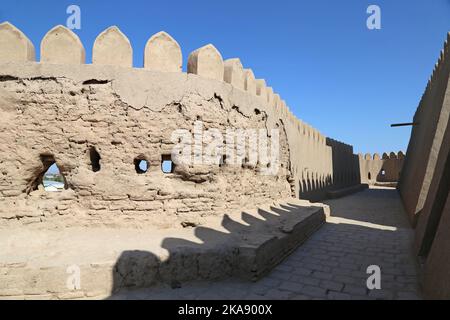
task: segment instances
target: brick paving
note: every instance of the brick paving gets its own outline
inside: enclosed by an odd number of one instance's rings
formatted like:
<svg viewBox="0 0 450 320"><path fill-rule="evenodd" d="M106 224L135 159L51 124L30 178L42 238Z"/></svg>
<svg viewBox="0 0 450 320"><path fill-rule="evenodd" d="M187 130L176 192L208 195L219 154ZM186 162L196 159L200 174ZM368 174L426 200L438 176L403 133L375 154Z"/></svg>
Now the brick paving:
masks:
<svg viewBox="0 0 450 320"><path fill-rule="evenodd" d="M161 286L138 290L122 291L109 298L114 299L254 299L258 300L275 299L307 300L314 299L407 299L421 299L416 261L412 254L413 231L408 223L396 190L381 188L373 188L344 198L326 201L331 208L331 215L323 227L264 278L257 282L251 283L232 279L218 282L195 282L183 284L181 288L173 289L167 286ZM369 265L378 265L381 269L381 290L368 290L366 283L369 276L366 272Z"/></svg>

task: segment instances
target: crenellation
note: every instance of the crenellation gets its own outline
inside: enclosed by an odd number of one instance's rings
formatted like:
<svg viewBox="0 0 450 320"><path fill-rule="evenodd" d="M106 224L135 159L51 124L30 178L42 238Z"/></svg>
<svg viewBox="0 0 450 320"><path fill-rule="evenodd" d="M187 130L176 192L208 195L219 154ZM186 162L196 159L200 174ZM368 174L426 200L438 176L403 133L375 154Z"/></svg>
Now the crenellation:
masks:
<svg viewBox="0 0 450 320"><path fill-rule="evenodd" d="M207 78L216 80L223 81L224 77L224 65L222 57L218 50L211 44L205 46L196 50L189 55L188 62L188 73L195 74Z"/></svg>
<svg viewBox="0 0 450 320"><path fill-rule="evenodd" d="M449 50L448 44L446 41L443 48L440 52L438 59L434 67L426 87L421 101L425 99L426 99L427 96L431 94L431 91L435 90L439 79L442 79L441 74L443 73L447 73L448 65L446 61L446 57L449 53L448 48Z"/></svg>
<svg viewBox="0 0 450 320"><path fill-rule="evenodd" d="M374 153L372 156L369 152L365 155L359 154L359 167L360 171L359 174L361 178L361 183L374 184L381 184L386 183L389 185L395 185L399 181L400 175L403 165L403 158L398 157L394 152L390 152L389 155L385 151L380 158L380 153Z"/></svg>
<svg viewBox="0 0 450 320"><path fill-rule="evenodd" d="M267 87L267 102L268 106L271 106L272 108L274 101L275 97L274 96L274 92L272 87Z"/></svg>
<svg viewBox="0 0 450 320"><path fill-rule="evenodd" d="M181 48L177 41L164 31L161 31L151 37L146 44L144 54L144 68L154 71L165 72L182 72L182 53Z"/></svg>
<svg viewBox="0 0 450 320"><path fill-rule="evenodd" d="M259 96L267 102L267 96L266 81L263 79L257 79L256 82L256 95Z"/></svg>
<svg viewBox="0 0 450 320"><path fill-rule="evenodd" d="M251 94L253 95L257 95L256 86L256 80L253 71L250 69L246 69L244 70L245 80L245 90Z"/></svg>
<svg viewBox="0 0 450 320"><path fill-rule="evenodd" d="M228 59L224 61L224 81L241 90L245 90L245 75L243 66L239 58L232 58L232 59Z"/></svg>
<svg viewBox="0 0 450 320"><path fill-rule="evenodd" d="M273 96L273 100L271 106L280 114L282 114L283 110L281 106L281 99L279 94L275 93Z"/></svg>
<svg viewBox="0 0 450 320"><path fill-rule="evenodd" d="M96 39L93 46L92 59L93 64L118 66L123 67L133 67L133 51L129 40L120 30L117 26L112 26L103 31Z"/></svg>
<svg viewBox="0 0 450 320"><path fill-rule="evenodd" d="M29 39L27 38L25 34L9 22L4 22L0 24L0 63L7 62L25 62L29 61L34 62L35 60L35 50L33 45Z"/></svg>
<svg viewBox="0 0 450 320"><path fill-rule="evenodd" d="M280 108L281 112L281 113L285 118L289 119L290 115L290 111L287 107L286 103L285 102L282 98L280 94L279 96L279 100L278 101L277 108Z"/></svg>
<svg viewBox="0 0 450 320"><path fill-rule="evenodd" d="M41 53L40 55L42 63L61 64L68 64L66 65L75 64L85 64L85 50L78 36L69 29L62 25L58 25L51 29L44 37L41 42Z"/></svg>
<svg viewBox="0 0 450 320"><path fill-rule="evenodd" d="M292 118L292 114L289 109L285 101L286 100L281 100L280 103L280 105L283 111L284 115L285 115L289 118Z"/></svg>
<svg viewBox="0 0 450 320"><path fill-rule="evenodd" d="M308 138L308 140L310 140L311 134L311 130L312 130L310 125L308 124L306 124L305 133L305 134Z"/></svg>

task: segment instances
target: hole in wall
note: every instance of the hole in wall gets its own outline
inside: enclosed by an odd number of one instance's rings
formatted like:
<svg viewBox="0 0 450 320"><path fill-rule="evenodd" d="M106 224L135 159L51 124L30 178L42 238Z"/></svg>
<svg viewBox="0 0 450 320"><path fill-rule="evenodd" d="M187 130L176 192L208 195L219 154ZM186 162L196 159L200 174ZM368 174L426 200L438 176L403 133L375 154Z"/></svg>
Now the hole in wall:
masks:
<svg viewBox="0 0 450 320"><path fill-rule="evenodd" d="M380 174L383 176L387 175L386 174L386 171L383 169L382 169Z"/></svg>
<svg viewBox="0 0 450 320"><path fill-rule="evenodd" d="M175 167L170 155L162 155L161 165L161 169L163 173L167 174L175 172L174 171L174 167Z"/></svg>
<svg viewBox="0 0 450 320"><path fill-rule="evenodd" d="M138 157L134 159L134 161L135 169L138 174L143 174L147 172L149 167L149 163L148 162L145 158L141 157Z"/></svg>
<svg viewBox="0 0 450 320"><path fill-rule="evenodd" d="M42 183L44 187L44 190L48 192L60 192L64 190L65 188L65 180L58 167L56 163L53 163L44 174L43 176Z"/></svg>
<svg viewBox="0 0 450 320"><path fill-rule="evenodd" d="M371 180L371 173L369 171L368 176L368 180Z"/></svg>
<svg viewBox="0 0 450 320"><path fill-rule="evenodd" d="M50 154L41 154L40 159L42 163L40 167L35 171L35 176L31 180L28 186L27 185L26 193L30 193L32 191L37 190L41 188L45 191L52 192L58 192L68 188L66 180L60 169L56 163L54 156Z"/></svg>
<svg viewBox="0 0 450 320"><path fill-rule="evenodd" d="M101 167L100 163L101 157L95 147L91 147L89 150L89 154L91 163L92 170L93 172L97 172L100 171Z"/></svg>
<svg viewBox="0 0 450 320"><path fill-rule="evenodd" d="M223 155L220 160L219 167L222 167L226 165L226 155Z"/></svg>

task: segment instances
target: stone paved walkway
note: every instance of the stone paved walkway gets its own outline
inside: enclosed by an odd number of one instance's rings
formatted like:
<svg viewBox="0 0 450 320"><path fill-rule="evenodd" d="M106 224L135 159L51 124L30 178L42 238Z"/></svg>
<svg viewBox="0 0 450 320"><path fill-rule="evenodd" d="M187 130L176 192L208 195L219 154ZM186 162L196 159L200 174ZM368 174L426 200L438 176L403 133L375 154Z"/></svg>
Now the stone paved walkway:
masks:
<svg viewBox="0 0 450 320"><path fill-rule="evenodd" d="M163 286L147 289L119 292L110 299L301 299L420 299L416 264L411 251L413 231L409 226L396 190L392 189L373 188L344 198L327 201L331 208L331 217L327 218L327 223L306 242L262 280L252 283L235 280L216 282L198 282L186 284L177 289ZM368 276L367 267L371 265L378 265L381 269L381 290L368 290L366 284Z"/></svg>

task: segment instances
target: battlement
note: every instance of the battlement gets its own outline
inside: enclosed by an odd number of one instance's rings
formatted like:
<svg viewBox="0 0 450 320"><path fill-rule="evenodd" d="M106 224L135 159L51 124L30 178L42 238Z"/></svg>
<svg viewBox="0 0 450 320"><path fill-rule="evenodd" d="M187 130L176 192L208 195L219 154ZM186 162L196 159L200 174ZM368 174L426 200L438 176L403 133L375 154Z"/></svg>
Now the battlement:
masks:
<svg viewBox="0 0 450 320"><path fill-rule="evenodd" d="M331 138L327 138L327 143L330 147L331 146L336 150L338 150L342 152L348 152L352 154L353 154L353 146L337 140Z"/></svg>
<svg viewBox="0 0 450 320"><path fill-rule="evenodd" d="M363 160L378 160L397 159L404 159L405 157L404 153L401 151L397 152L399 153L391 152L388 153L384 152L381 157L379 153L374 153L373 155L370 153L363 154L361 153L358 154L359 158Z"/></svg>
<svg viewBox="0 0 450 320"><path fill-rule="evenodd" d="M427 100L435 94L435 92L442 83L442 81L448 81L448 76L450 72L450 32L447 33L447 38L444 44L443 48L440 52L438 59L428 80L427 85L423 94L416 113L419 112L424 104L427 104Z"/></svg>
<svg viewBox="0 0 450 320"><path fill-rule="evenodd" d="M230 84L235 88L260 98L288 121L295 122L299 121L292 113L284 100L271 87L267 87L265 79L256 79L253 70L244 67L239 58L228 59L224 61L221 54L211 43L192 52L189 56L187 63L187 73L214 80L223 81ZM75 65L86 64L85 49L78 36L66 27L59 25L47 32L40 44L40 63L51 64ZM133 68L133 49L129 40L116 26L112 26L100 33L94 42L92 54L92 65L105 65L129 68ZM145 46L144 53L144 64L143 69L161 72L182 72L182 53L181 48L177 41L165 32L161 31L150 37ZM9 22L0 23L0 63L16 62L36 62L35 49L33 44L23 32ZM314 140L325 142L324 138L317 130L307 126L306 132Z"/></svg>
<svg viewBox="0 0 450 320"><path fill-rule="evenodd" d="M391 183L398 182L399 180L405 157L404 152L400 151L396 153L392 152L388 153L386 152L381 155L377 153L372 154L367 152L364 156L362 153L358 153L361 181L369 184L384 183Z"/></svg>
<svg viewBox="0 0 450 320"><path fill-rule="evenodd" d="M238 58L225 59L211 43L193 51L187 59L186 72L182 72L183 66L181 46L168 34L161 31L150 37L145 46L143 68L133 67L133 48L128 38L116 27L111 27L100 33L93 44L92 63L87 64L84 46L76 34L62 26L53 27L43 38L40 45L40 62L36 61L34 44L18 29L6 21L0 25L0 105L1 157L6 160L0 163L0 225L14 223L11 205L21 206L19 221L48 221L70 225L96 223L122 226L128 222L132 226L152 223L173 225L174 221L196 223L204 217L289 197L323 198L326 190L335 186L346 186L359 183L357 159L351 146L328 138L311 125L295 117L283 99L262 79L257 79L253 70L246 68ZM279 134L279 170L273 175L261 175L271 164L252 163L245 157L240 166L228 166L222 157L222 163L196 166L174 165L169 173L162 172L163 162L170 160L175 143L170 134L178 130L192 132L196 122L202 122L205 129L231 130L250 129L265 130L267 138L275 128ZM56 164L64 178L64 189L60 195L51 195L42 190L43 176L51 164ZM143 160L149 169L145 172L138 167Z"/></svg>
<svg viewBox="0 0 450 320"><path fill-rule="evenodd" d="M427 194L431 188L431 179L441 145L444 146L444 134L448 121L449 110L448 105L448 98L450 74L450 32L448 32L446 40L431 74L414 116L414 122L408 147L405 168L402 172L401 184L399 188L405 208L414 225L417 217L424 207Z"/></svg>

